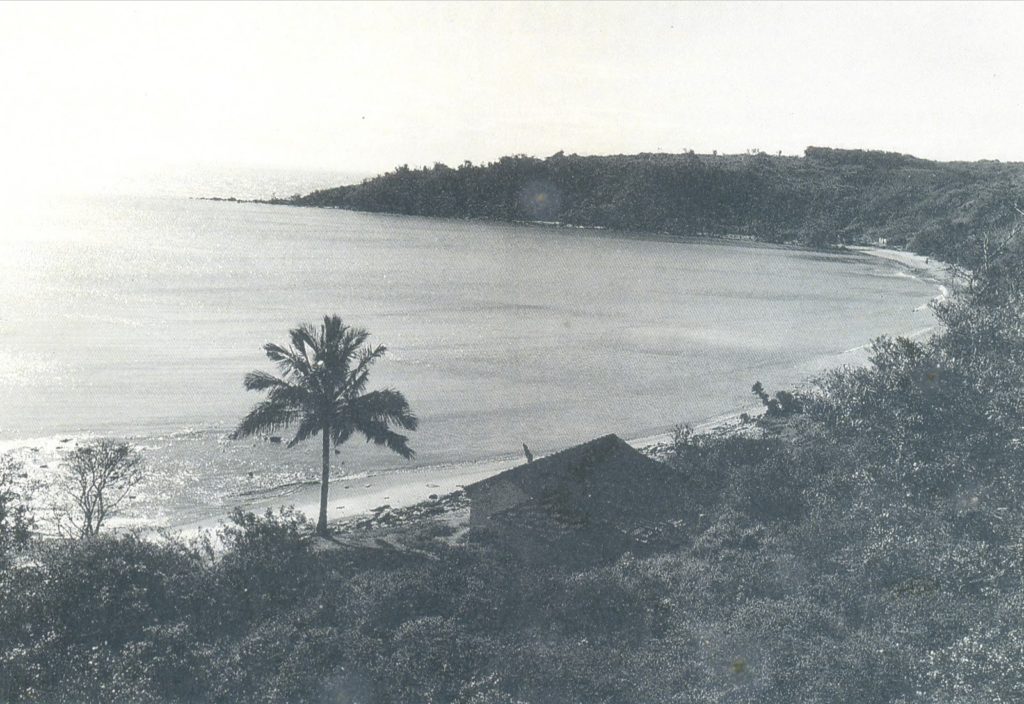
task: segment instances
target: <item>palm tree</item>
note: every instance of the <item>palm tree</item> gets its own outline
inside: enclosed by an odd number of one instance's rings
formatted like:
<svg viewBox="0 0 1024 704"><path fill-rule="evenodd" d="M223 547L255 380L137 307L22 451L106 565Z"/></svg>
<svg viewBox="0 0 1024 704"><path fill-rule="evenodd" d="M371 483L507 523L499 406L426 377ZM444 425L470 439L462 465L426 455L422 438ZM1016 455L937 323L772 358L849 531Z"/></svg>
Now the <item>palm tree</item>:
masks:
<svg viewBox="0 0 1024 704"><path fill-rule="evenodd" d="M382 445L409 460L415 455L408 445L408 438L393 431L392 426L414 431L419 423L404 397L399 391L387 389L365 393L370 366L387 351L383 344L374 347L364 344L370 335L364 329L346 326L337 315L325 316L319 330L307 323L290 331L291 346L285 347L271 343L263 345L267 357L277 363L281 377L254 370L244 377L246 390L267 392L266 398L255 406L230 436L235 439L296 425L296 433L289 443L289 447L320 433L322 437L322 469L320 502L317 533L327 535L327 505L331 444L341 445L357 432L378 445Z"/></svg>

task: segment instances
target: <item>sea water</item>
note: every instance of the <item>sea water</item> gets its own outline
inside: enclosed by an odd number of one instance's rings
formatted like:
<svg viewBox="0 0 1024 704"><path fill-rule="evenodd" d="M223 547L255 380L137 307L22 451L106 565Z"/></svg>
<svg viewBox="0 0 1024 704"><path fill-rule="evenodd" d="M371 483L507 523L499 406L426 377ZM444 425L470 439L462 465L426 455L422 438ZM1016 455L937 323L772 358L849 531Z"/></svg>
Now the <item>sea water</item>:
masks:
<svg viewBox="0 0 1024 704"><path fill-rule="evenodd" d="M880 334L906 334L926 329L935 322L925 305L937 288L883 259L716 241L676 241L629 233L426 218L191 199L185 182L166 192L55 197L7 214L0 237L0 448L16 451L30 477L43 480L58 470L61 453L85 437L126 437L141 448L149 470L133 510L157 522L222 512L240 498L259 494L286 497L294 486L319 478L319 442L290 448L259 438L231 442L230 431L260 397L242 389L242 376L251 369L274 370L260 349L266 341L286 342L288 329L335 312L348 324L364 327L390 351L373 370L370 388L392 387L403 391L422 424L410 441L418 456L411 463L356 438L335 456L337 473L351 475L472 461L517 452L525 442L536 455L610 432L635 438L749 406L755 380L772 390L795 386ZM222 184L219 190L193 188L193 194L271 195Z"/></svg>

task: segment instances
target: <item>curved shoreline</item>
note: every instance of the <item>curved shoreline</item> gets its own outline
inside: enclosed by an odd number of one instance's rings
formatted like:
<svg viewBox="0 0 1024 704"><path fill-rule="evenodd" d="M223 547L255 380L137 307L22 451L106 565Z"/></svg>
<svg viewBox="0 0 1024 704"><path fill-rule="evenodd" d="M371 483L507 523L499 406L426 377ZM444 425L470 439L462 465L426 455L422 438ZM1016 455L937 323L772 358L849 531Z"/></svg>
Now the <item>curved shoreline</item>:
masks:
<svg viewBox="0 0 1024 704"><path fill-rule="evenodd" d="M396 508L428 500L431 494L442 495L523 463L522 455L515 453L448 463L335 477L332 481L328 519L335 521L362 514L386 503ZM187 531L215 526L222 521L232 506L258 511L283 505L293 505L308 515L315 516L319 506L319 481L297 481L224 496L222 507L204 506L200 501L193 510L169 507L163 517L152 524ZM869 256L885 259L912 272L916 277L937 283L948 273L944 265L911 253L874 247L849 247L844 253L854 256ZM709 417L692 424L696 431L706 432L736 423L741 413L759 410L759 406L749 406ZM867 356L860 352L867 345L810 361L834 366L847 363L862 363ZM635 448L648 448L667 443L671 438L671 431L663 431L631 437L623 434ZM926 329L902 334L927 335L934 327ZM27 448L32 441L6 443ZM69 433L76 439L93 433ZM55 441L60 435L38 441ZM764 243L748 243L755 247ZM743 241L729 244L748 244Z"/></svg>
<svg viewBox="0 0 1024 704"><path fill-rule="evenodd" d="M894 262L909 270L924 279L937 284L948 295L946 284L950 283L953 277L951 267L946 263L927 256L907 251L874 246L851 245L846 247L848 250Z"/></svg>

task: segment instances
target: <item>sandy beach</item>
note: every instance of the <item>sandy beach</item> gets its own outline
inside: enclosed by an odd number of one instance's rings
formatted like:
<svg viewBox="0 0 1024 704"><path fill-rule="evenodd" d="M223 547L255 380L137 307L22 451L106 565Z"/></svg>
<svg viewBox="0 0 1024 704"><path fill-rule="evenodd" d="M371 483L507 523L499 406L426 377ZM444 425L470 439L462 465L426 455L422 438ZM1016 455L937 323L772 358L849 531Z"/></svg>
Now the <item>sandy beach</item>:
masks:
<svg viewBox="0 0 1024 704"><path fill-rule="evenodd" d="M441 496L455 492L464 486L514 467L522 461L518 458L507 457L473 463L459 464L446 467L431 466L367 476L354 477L336 476L331 480L328 508L328 520L334 522L370 512L374 508L387 505L393 508L407 507L430 499L432 495ZM303 513L313 521L319 513L320 489L319 484L304 484L288 497L277 496L240 501L237 505L242 509L259 513L287 505ZM212 517L197 522L173 523L169 526L172 531L190 532L198 529L213 528L223 521L223 517Z"/></svg>
<svg viewBox="0 0 1024 704"><path fill-rule="evenodd" d="M465 486L525 463L525 457L519 453L485 460L441 466L427 466L409 470L386 472L374 475L353 477L335 476L331 480L328 505L328 521L335 524L386 505L393 509L404 508L458 491ZM244 510L260 513L283 506L291 506L314 521L319 512L320 484L308 483L300 486L288 496L277 495L240 501L237 505ZM690 426L696 433L723 431L738 424L742 413L756 413L759 407L751 407L712 418ZM650 452L666 447L673 440L670 432L626 440L632 447ZM224 516L214 516L203 520L171 523L169 530L186 533L215 528L224 520Z"/></svg>
<svg viewBox="0 0 1024 704"><path fill-rule="evenodd" d="M942 284L948 283L953 276L950 267L945 263L930 257L906 251L873 246L847 246L849 250L896 262L922 278L930 280L940 284L940 288L945 288Z"/></svg>

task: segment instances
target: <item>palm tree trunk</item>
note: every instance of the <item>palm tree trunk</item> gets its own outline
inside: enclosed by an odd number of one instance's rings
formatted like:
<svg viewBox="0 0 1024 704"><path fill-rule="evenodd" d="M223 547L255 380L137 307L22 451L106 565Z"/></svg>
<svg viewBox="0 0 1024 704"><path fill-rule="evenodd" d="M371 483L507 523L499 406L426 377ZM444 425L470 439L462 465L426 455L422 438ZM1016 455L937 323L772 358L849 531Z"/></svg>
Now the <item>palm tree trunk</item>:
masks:
<svg viewBox="0 0 1024 704"><path fill-rule="evenodd" d="M330 429L329 424L325 424L322 430L323 439L322 454L322 471L319 515L316 530L319 535L328 535L327 520L327 507L330 466Z"/></svg>

